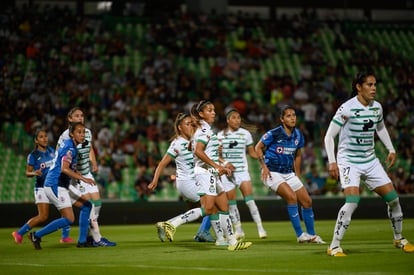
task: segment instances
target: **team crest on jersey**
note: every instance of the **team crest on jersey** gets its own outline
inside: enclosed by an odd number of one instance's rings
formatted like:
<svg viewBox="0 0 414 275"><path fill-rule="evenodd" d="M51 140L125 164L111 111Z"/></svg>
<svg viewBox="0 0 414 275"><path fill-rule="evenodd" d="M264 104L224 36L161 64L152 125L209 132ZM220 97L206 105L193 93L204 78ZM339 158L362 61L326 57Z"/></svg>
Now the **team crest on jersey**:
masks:
<svg viewBox="0 0 414 275"><path fill-rule="evenodd" d="M81 193L85 193L86 190L84 186L80 185L79 188L79 189Z"/></svg>
<svg viewBox="0 0 414 275"><path fill-rule="evenodd" d="M346 185L350 183L350 178L347 176L345 176L344 179L344 184Z"/></svg>
<svg viewBox="0 0 414 275"><path fill-rule="evenodd" d="M281 154L283 154L284 150L284 147L280 146L276 147L276 153Z"/></svg>
<svg viewBox="0 0 414 275"><path fill-rule="evenodd" d="M297 139L296 138L294 142L296 146L299 144L299 140Z"/></svg>

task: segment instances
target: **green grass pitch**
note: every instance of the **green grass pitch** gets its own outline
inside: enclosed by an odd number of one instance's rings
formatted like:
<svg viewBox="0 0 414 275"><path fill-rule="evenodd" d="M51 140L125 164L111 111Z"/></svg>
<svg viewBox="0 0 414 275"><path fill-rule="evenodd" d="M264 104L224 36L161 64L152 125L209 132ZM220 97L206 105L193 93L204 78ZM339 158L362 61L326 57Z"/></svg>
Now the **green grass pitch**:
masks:
<svg viewBox="0 0 414 275"><path fill-rule="evenodd" d="M26 235L22 245L16 245L10 233L17 228L0 228L0 274L123 274L284 274L414 274L414 253L406 253L393 247L391 229L388 219L381 220L353 220L341 246L348 257L331 257L326 255L327 244L297 244L290 222L265 222L264 224L269 236L266 240L259 240L255 226L252 222L244 222L243 227L246 234L246 240L254 242L249 250L229 252L225 247L218 247L213 244L193 242L192 238L198 227L198 223L187 224L178 228L173 242L159 242L154 225L135 225L101 226L101 231L105 237L118 243L117 247L77 248L75 244L59 244L60 231L47 236L42 241L42 251L35 250ZM328 244L331 239L334 220L316 221L316 230ZM414 243L414 219L404 219L404 236ZM72 226L71 236L76 238L78 231L77 226Z"/></svg>

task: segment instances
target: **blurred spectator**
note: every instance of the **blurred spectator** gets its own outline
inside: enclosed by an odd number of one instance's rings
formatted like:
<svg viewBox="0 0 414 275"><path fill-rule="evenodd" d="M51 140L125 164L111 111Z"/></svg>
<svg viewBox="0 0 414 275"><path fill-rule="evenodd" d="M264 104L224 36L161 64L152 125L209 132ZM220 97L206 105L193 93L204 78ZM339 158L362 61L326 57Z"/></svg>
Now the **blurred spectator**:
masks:
<svg viewBox="0 0 414 275"><path fill-rule="evenodd" d="M152 192L148 187L149 184L152 180L152 176L145 172L146 173L140 173L140 174L137 178L134 185L137 193L137 199L140 200L148 200L148 199L152 193Z"/></svg>
<svg viewBox="0 0 414 275"><path fill-rule="evenodd" d="M111 155L112 159L112 173L114 178L118 183L122 183L122 169L128 167L127 158L127 156L122 149L117 145L115 145L114 150Z"/></svg>
<svg viewBox="0 0 414 275"><path fill-rule="evenodd" d="M388 82L384 91L378 84L377 93L383 93L385 119L390 121L389 133L398 138L398 155L411 161L414 148L410 139L414 123L412 106L414 83L414 66L386 47L374 47L366 36L360 37L353 32L346 33L349 22L336 21L331 25L316 18L316 14L302 13L291 17L285 16L271 21L246 18L242 14L217 16L191 14L170 17L168 21L148 17L148 24L143 28L142 37L132 37L126 33L116 31L113 25L100 18L79 17L66 7L53 6L41 10L35 5L16 6L12 10L1 11L0 38L0 122L27 122L27 131L39 122L50 129L50 142L57 138L66 127L67 106L80 106L94 115L89 128L100 129L94 144L98 157L116 149L112 148L117 142L126 155L133 156L134 165L145 170L157 163L156 153L148 153L146 142L165 142L170 125L168 119L198 100L200 94L226 107L233 99L249 120L259 126L258 135L278 122L276 107L298 101L303 108L307 141L314 141L314 146L321 149L314 127L314 104L318 110L318 125L322 131L340 103L349 97L350 87L344 85L351 68L363 68L367 63L385 69ZM335 33L332 49L342 51L344 56L333 63L320 52L324 49L326 31ZM299 57L299 64L284 52L280 45L284 40ZM300 70L296 77L288 67L289 63ZM231 82L229 89L222 88L223 81ZM114 177L120 178L119 170L115 170ZM156 113L164 113L164 122ZM345 51L352 51L348 58Z"/></svg>
<svg viewBox="0 0 414 275"><path fill-rule="evenodd" d="M320 195L324 194L325 190L326 177L322 177L322 171L318 171L317 165L314 163L311 164L310 170L305 176L305 185L310 195Z"/></svg>
<svg viewBox="0 0 414 275"><path fill-rule="evenodd" d="M409 186L405 184L408 178L408 177L406 173L402 167L397 167L399 168L395 169L389 173L390 175L391 180L394 185L395 189L396 189L397 193L402 194L406 194L409 188Z"/></svg>
<svg viewBox="0 0 414 275"><path fill-rule="evenodd" d="M338 179L332 178L329 174L326 179L324 188L322 192L326 195L328 196L337 195L341 190L341 188L339 182L336 180Z"/></svg>
<svg viewBox="0 0 414 275"><path fill-rule="evenodd" d="M111 163L111 159L109 155L107 156L103 156L99 157L98 172L96 177L96 181L99 185L99 187L100 193L103 198L107 198L107 188L109 184L110 183L115 180L112 173L112 169L110 165Z"/></svg>

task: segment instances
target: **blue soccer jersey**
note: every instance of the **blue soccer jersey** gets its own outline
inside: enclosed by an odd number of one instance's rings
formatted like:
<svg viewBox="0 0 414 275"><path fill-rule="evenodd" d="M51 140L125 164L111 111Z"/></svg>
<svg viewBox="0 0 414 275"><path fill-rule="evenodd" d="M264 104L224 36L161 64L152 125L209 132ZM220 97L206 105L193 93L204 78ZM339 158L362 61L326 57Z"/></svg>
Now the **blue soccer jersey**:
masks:
<svg viewBox="0 0 414 275"><path fill-rule="evenodd" d="M57 190L57 186L61 186L67 188L69 186L71 178L65 174L61 171L63 161L68 161L70 164L70 168L74 171L76 171L76 159L77 152L76 147L72 139L64 141L60 146L55 155L55 157L48 173L45 180L44 186L50 187L54 187L55 190Z"/></svg>
<svg viewBox="0 0 414 275"><path fill-rule="evenodd" d="M265 162L268 168L272 172L276 172L285 174L293 172L293 168L296 150L304 147L304 138L302 134L299 130L295 128L290 136L288 136L282 125L265 133L261 138L261 142L266 146L265 155Z"/></svg>
<svg viewBox="0 0 414 275"><path fill-rule="evenodd" d="M35 176L35 187L38 188L43 187L46 176L53 162L53 160L55 156L55 151L53 147L47 145L45 153L37 149L32 151L28 156L27 159L27 165L28 165L32 166L34 171L41 169L43 175L39 176Z"/></svg>

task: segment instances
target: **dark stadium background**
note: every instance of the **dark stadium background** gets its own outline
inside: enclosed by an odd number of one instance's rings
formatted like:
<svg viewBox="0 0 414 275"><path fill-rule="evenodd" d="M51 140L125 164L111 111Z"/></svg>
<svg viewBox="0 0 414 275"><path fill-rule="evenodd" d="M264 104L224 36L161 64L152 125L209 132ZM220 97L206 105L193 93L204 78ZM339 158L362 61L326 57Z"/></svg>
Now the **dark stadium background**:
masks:
<svg viewBox="0 0 414 275"><path fill-rule="evenodd" d="M379 83L378 89L392 87L396 91L394 95L387 94L388 89L377 99L383 103L389 96L400 97L406 102L414 102L413 64L414 60L413 39L409 50L408 44L403 44L398 39L404 36L389 36L395 39L390 41L385 47L376 40L384 34L407 34L408 38L413 37L414 29L414 0L377 1L373 3L353 0L335 1L284 1L246 0L222 1L218 0L200 1L157 0L137 1L113 1L111 10L98 11L96 7L99 1L34 1L17 1L3 0L0 4L2 19L6 16L19 18L22 14L13 14L13 10L20 10L24 7L34 5L38 7L57 6L60 13L63 8L69 8L73 14L73 18L89 17L99 20L104 20L106 24L119 24L121 29L117 30L112 26L113 32L118 31L124 32L129 21L134 24L150 22L155 23L159 20L163 22L176 11L185 9L189 12L197 14L209 14L213 9L216 15L230 11L237 13L246 20L266 22L262 26L280 21L284 14L293 15L305 11L317 14L325 23L332 24L338 21L346 34L344 43L354 43L358 34L371 35L366 46L374 49L381 46L389 55L383 55L381 61L375 60L374 68L378 69ZM23 64L30 66L30 61L24 57L24 45L19 45L13 50L8 48L8 41L2 37L0 44L0 66L3 73L0 84L0 123L2 127L0 137L2 154L11 153L10 157L1 160L0 188L0 213L3 218L0 226L19 226L24 218L33 215L36 209L30 200L32 183L24 178L24 158L32 147L31 132L24 128L28 117L20 117L16 107L20 96L28 94L10 92L3 69L23 56ZM169 190L173 195L151 201L137 199L133 185L136 178L132 178L126 190L128 197L106 198L100 220L102 224L152 223L163 217L168 217L179 213L187 207L179 200L173 190ZM412 106L408 106L403 115L408 124L395 126L400 159L399 166L403 168L404 179L412 185L414 181L412 159L413 148L411 144L413 136L413 111ZM284 202L261 191L258 202L264 220L286 220ZM315 215L319 219L334 219L343 200L341 196L314 196ZM378 198L369 193L361 201L360 207L355 214L355 218L386 218L385 204ZM411 192L401 193L401 202L406 217L413 218L414 198ZM249 217L244 203L238 202L242 217ZM402 73L409 79L397 87L395 82ZM333 48L336 59L348 51L338 52ZM2 25L0 30L11 29L16 26ZM87 106L83 106L86 112L86 120L89 119ZM337 17L330 22L329 16L333 14ZM357 67L349 66L350 72L354 72ZM397 168L391 171L398 178ZM396 105L390 105L387 110L395 109ZM288 27L282 31L288 33L292 30ZM68 26L72 26L75 22L67 22ZM344 60L351 60L345 54ZM64 106L66 110L73 106ZM64 121L64 112L60 115ZM380 147L380 156L384 154ZM392 61L385 59L392 56ZM46 34L39 33L40 38ZM130 39L126 35L120 37ZM323 164L323 158L318 161ZM373 36L376 32L380 36ZM409 140L404 143L400 140ZM96 132L100 129L92 129ZM397 140L393 139L395 145Z"/></svg>

